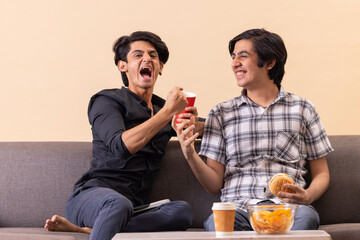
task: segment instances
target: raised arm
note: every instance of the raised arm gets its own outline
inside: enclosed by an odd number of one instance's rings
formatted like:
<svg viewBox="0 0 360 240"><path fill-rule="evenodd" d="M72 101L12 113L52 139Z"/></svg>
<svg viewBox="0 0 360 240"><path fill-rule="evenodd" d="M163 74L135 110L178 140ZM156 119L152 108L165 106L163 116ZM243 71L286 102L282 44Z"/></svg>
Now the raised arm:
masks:
<svg viewBox="0 0 360 240"><path fill-rule="evenodd" d="M174 87L168 94L164 107L156 114L148 120L141 124L135 127L125 131L122 135L122 139L128 150L132 154L137 152L143 147L167 124L171 121L173 115L180 113L187 105L187 101L180 88Z"/></svg>
<svg viewBox="0 0 360 240"><path fill-rule="evenodd" d="M175 123L175 115L172 121L172 126L176 132L184 155L194 175L202 186L206 191L212 194L216 194L220 191L223 186L224 172L224 165L213 160L208 158L207 159L206 163L202 160L195 150L194 143L195 139L199 136L198 132L193 135L193 131L195 128L195 120L192 116L190 120L183 121L180 125ZM189 126L184 129L187 124Z"/></svg>

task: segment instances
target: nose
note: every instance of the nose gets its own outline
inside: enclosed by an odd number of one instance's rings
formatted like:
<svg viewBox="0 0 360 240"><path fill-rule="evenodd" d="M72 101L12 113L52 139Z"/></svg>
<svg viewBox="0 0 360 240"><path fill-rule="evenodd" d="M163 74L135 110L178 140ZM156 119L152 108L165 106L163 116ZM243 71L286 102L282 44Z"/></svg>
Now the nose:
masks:
<svg viewBox="0 0 360 240"><path fill-rule="evenodd" d="M143 62L145 63L149 63L151 61L151 57L148 55L146 53L143 57Z"/></svg>
<svg viewBox="0 0 360 240"><path fill-rule="evenodd" d="M232 68L234 68L240 66L241 66L241 61L238 61L237 58L234 58L231 64Z"/></svg>

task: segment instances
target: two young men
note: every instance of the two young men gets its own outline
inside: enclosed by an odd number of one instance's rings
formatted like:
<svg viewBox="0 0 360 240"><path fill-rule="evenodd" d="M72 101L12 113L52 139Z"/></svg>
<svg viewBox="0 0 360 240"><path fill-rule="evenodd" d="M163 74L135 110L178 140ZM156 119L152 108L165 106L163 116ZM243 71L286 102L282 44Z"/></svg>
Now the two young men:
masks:
<svg viewBox="0 0 360 240"><path fill-rule="evenodd" d="M123 231L142 231L183 230L191 225L191 207L185 202L173 202L154 210L136 216L132 215L133 206L140 205L148 201L147 197L166 145L172 134L169 123L172 116L172 126L176 131L184 154L196 178L207 191L214 194L222 190L221 201L226 202L234 202L238 208L236 212L235 230L252 230L245 209L247 204L265 201L277 202L282 201L300 204L292 229L316 229L319 224L319 216L310 204L321 196L326 190L329 184L329 173L325 157L332 149L320 120L312 104L306 100L284 91L281 85L287 54L283 41L278 35L262 29L252 29L237 36L229 42L229 51L233 59L232 66L238 86L244 88L240 96L218 105L212 109L206 120L200 155L195 151L193 142L202 130L202 125L197 122L197 113L196 108L187 109L194 112L194 116L185 115L182 123L177 125L173 116L180 112L187 104L180 88L173 88L168 95L166 102L153 94L155 82L162 70L168 56L167 48L157 36L149 33L150 38L144 38L133 32L130 42L123 36L114 46L115 62L121 72L126 88L102 91L91 99L89 107L89 117L93 133L93 151L94 159L91 169L76 183L74 192L67 203L66 216L72 223L61 217L55 216L47 222L45 228L51 230L91 232L90 239L110 239L115 233ZM294 179L297 186L287 186L295 193L280 193L281 200L276 198L267 199L263 191L272 175L282 172L286 173ZM306 162L310 167L312 182L306 190L304 176ZM209 231L215 230L212 214L204 223L205 229Z"/></svg>
<svg viewBox="0 0 360 240"><path fill-rule="evenodd" d="M228 101L219 104L212 109L206 119L200 153L196 153L193 142L199 135L191 133L195 126L185 127L192 121L188 120L179 125L171 123L177 134L184 154L194 174L200 183L209 193L216 194L221 190L221 201L235 203L237 207L234 230L252 230L246 211L246 205L264 202L280 203L280 201L299 204L292 230L317 229L319 225L319 217L315 209L309 204L321 197L328 187L330 178L327 164L326 155L333 151L318 115L313 105L305 99L286 92L281 85L287 56L285 45L280 37L263 29L251 29L237 36L229 42L229 51L233 60L231 66L235 76L238 86L243 88L241 95ZM273 175L279 173L286 173L294 179L296 185L287 185L294 193L281 192L278 198L268 198L264 190ZM305 164L309 164L312 180L310 185L306 190L304 176L306 172ZM205 230L214 231L214 222L212 214L204 223Z"/></svg>

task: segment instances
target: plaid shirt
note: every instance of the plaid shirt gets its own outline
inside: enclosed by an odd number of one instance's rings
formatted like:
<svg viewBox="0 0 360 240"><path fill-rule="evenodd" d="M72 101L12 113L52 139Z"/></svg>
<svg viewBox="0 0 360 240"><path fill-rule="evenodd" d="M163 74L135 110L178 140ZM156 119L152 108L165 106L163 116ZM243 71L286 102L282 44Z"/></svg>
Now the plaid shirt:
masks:
<svg viewBox="0 0 360 240"><path fill-rule="evenodd" d="M266 109L260 107L247 98L245 91L238 97L219 104L213 108L206 119L205 128L199 155L212 159L225 165L224 186L221 192L221 201L226 202L234 202L238 207L246 212L246 205L269 198L264 190L273 175L279 173L285 173L292 177L298 186L304 187L306 183L303 177L307 171L304 166L307 160L317 159L324 156L333 151L323 126L312 103L305 99L286 92L281 88L277 97Z"/></svg>

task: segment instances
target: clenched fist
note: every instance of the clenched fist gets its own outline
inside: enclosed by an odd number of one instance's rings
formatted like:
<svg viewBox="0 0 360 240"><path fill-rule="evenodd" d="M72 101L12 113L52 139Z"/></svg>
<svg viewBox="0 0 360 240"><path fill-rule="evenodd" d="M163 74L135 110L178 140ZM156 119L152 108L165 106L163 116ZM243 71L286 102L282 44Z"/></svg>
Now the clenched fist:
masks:
<svg viewBox="0 0 360 240"><path fill-rule="evenodd" d="M186 98L182 92L182 88L177 87L173 87L169 92L167 95L165 106L163 107L169 111L171 115L175 115L178 114L184 110L187 105L188 102L187 102Z"/></svg>

